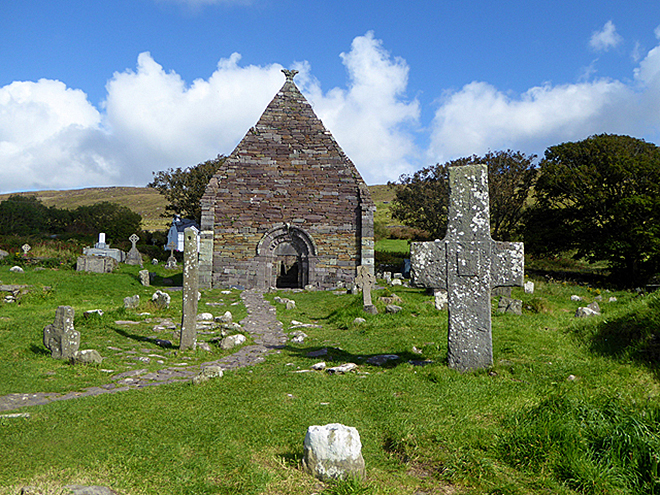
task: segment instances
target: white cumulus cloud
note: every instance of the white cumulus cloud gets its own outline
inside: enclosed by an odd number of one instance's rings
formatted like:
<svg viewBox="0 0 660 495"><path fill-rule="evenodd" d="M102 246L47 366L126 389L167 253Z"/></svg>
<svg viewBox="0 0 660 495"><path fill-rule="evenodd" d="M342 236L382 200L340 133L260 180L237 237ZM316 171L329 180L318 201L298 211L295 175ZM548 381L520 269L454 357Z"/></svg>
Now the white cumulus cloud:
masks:
<svg viewBox="0 0 660 495"><path fill-rule="evenodd" d="M139 55L137 69L116 73L107 84L108 95L104 105L107 116L107 122L115 140L121 144L125 179L144 184L150 180L151 172L172 167L187 167L214 157L219 153L228 154L258 118L284 81L280 65L240 67L238 53L220 61L216 70L207 80L198 78L189 85L174 71L167 72L146 52Z"/></svg>
<svg viewBox="0 0 660 495"><path fill-rule="evenodd" d="M580 140L597 133L614 133L655 138L660 130L660 45L648 52L635 70L632 83L604 78L574 84L554 85L548 84L530 89L520 95L508 94L485 82L471 82L458 91L447 93L439 102L431 128L431 144L427 154L430 162L443 162L457 157L484 153L490 150L511 148L529 153L541 154L549 146L566 141Z"/></svg>
<svg viewBox="0 0 660 495"><path fill-rule="evenodd" d="M380 183L398 178L401 174L413 171L419 152L415 146L412 132L419 124L420 107L418 101L406 101L405 96L409 68L403 59L393 57L382 47L382 43L370 32L354 39L350 51L340 54L349 76L348 89L333 88L324 95L317 80L309 77L309 66L301 66L300 84L313 106L315 111L353 162L368 183Z"/></svg>
<svg viewBox="0 0 660 495"><path fill-rule="evenodd" d="M616 32L616 28L611 20L606 22L602 29L593 33L589 43L591 48L597 51L606 51L619 45L624 39Z"/></svg>
<svg viewBox="0 0 660 495"><path fill-rule="evenodd" d="M104 151L105 134L101 129L101 115L82 91L67 88L62 82L42 79L36 82L14 82L0 89L0 190L8 191L82 186L115 179L119 176Z"/></svg>

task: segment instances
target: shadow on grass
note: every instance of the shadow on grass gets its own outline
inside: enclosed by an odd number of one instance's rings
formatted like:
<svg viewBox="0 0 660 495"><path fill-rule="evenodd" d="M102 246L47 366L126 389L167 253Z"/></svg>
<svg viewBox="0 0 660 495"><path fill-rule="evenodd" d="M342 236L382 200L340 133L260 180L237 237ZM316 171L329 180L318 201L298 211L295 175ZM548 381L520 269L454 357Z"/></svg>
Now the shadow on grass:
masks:
<svg viewBox="0 0 660 495"><path fill-rule="evenodd" d="M395 351L384 353L362 354L357 354L351 353L339 348L328 346L318 346L303 348L285 346L284 348L297 357L309 358L311 360L322 360L339 364L351 362L360 365L365 364L380 368L388 369L395 368L401 365L410 364L417 366L446 362L446 359L437 361L439 360L424 359L422 355L416 354L409 351ZM385 356L397 356L397 358L391 359L386 359ZM328 350L324 354L323 350ZM380 361L377 359L381 357Z"/></svg>
<svg viewBox="0 0 660 495"><path fill-rule="evenodd" d="M123 337L138 342L145 342L152 343L162 348L167 349L178 349L178 346L175 346L170 340L156 338L146 337L128 332L126 330L112 326L109 326L110 329L118 334Z"/></svg>
<svg viewBox="0 0 660 495"><path fill-rule="evenodd" d="M33 354L38 355L50 356L51 352L47 349L43 347L35 345L36 344L31 344L30 346L30 350Z"/></svg>
<svg viewBox="0 0 660 495"><path fill-rule="evenodd" d="M592 334L587 336L589 348L594 353L615 358L622 361L633 361L644 365L654 374L656 378L660 380L660 368L658 364L660 360L660 297L653 297L646 306L640 307L639 311L627 313L617 318L605 320L596 326Z"/></svg>

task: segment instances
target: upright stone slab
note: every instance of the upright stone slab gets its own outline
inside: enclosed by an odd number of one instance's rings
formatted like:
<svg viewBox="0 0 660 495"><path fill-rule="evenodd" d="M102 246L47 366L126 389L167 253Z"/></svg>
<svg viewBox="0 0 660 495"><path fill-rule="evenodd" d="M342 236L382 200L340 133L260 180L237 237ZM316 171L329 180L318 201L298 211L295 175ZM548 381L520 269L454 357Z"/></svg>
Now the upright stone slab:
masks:
<svg viewBox="0 0 660 495"><path fill-rule="evenodd" d="M493 241L490 235L487 165L468 165L449 168L449 206L447 234L442 241L411 243L412 280L415 286L447 290L449 319L448 352L449 367L463 371L492 366L491 304L490 293L492 287L522 285L524 272L524 244Z"/></svg>
<svg viewBox="0 0 660 495"><path fill-rule="evenodd" d="M56 311L54 322L45 327L43 333L43 342L45 347L51 351L51 356L56 359L71 359L80 346L80 333L74 329L74 309L70 306L59 306Z"/></svg>
<svg viewBox="0 0 660 495"><path fill-rule="evenodd" d="M355 281L357 286L362 290L363 298L363 307L365 311L372 312L373 304L372 305L371 291L375 285L375 276L372 272L373 267L366 265L359 265L357 268L357 276Z"/></svg>
<svg viewBox="0 0 660 495"><path fill-rule="evenodd" d="M193 227L185 228L184 235L184 256L183 279L183 309L180 348L182 350L190 349L195 347L196 339L196 320L198 304L198 269L197 230Z"/></svg>

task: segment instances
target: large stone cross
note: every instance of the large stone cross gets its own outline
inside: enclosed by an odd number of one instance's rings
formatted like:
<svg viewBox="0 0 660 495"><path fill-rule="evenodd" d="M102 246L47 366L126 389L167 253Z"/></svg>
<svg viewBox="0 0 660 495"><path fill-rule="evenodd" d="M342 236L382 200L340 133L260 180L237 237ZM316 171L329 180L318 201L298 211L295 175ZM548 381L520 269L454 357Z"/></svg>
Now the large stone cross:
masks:
<svg viewBox="0 0 660 495"><path fill-rule="evenodd" d="M417 242L411 244L412 281L415 286L448 290L449 319L448 334L448 358L450 367L463 371L480 368L486 368L492 365L491 304L490 297L491 288L499 286L519 286L523 284L524 270L524 252L523 243L497 242L490 237L488 182L487 165L468 165L449 168L449 203L447 232L444 239L431 242Z"/></svg>

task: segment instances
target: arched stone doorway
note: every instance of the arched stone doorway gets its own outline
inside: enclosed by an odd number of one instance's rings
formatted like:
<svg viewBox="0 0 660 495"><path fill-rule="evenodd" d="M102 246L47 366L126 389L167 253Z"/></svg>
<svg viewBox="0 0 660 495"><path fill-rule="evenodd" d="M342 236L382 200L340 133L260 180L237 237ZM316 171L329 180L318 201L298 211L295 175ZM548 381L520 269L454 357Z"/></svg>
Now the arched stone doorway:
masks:
<svg viewBox="0 0 660 495"><path fill-rule="evenodd" d="M307 285L315 283L314 268L316 257L316 247L311 237L303 229L284 224L268 231L260 241L257 247L257 254L259 258L265 265L263 285L267 287L288 288L303 288Z"/></svg>

